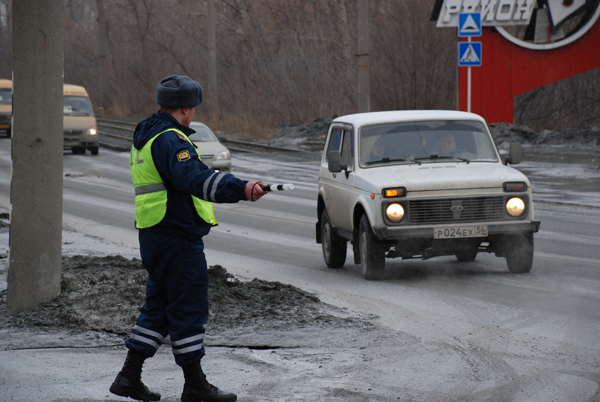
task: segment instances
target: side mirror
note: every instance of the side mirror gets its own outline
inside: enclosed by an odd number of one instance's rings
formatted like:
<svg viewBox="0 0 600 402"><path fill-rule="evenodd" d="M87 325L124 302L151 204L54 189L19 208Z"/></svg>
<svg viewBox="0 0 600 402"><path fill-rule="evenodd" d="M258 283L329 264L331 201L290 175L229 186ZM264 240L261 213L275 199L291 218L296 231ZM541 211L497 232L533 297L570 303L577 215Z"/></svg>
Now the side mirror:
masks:
<svg viewBox="0 0 600 402"><path fill-rule="evenodd" d="M333 151L328 154L328 170L333 173L341 172L342 171L341 160L341 156L339 151Z"/></svg>
<svg viewBox="0 0 600 402"><path fill-rule="evenodd" d="M512 164L517 164L521 163L522 159L522 147L520 143L511 143L509 147L509 153L507 159L506 157L506 162Z"/></svg>

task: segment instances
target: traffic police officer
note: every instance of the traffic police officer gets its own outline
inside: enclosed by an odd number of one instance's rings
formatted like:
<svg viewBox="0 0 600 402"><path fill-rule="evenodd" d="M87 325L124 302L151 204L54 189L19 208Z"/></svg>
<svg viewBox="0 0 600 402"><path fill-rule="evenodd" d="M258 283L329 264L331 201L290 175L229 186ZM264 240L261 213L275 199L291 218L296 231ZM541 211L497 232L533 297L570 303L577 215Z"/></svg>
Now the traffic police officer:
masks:
<svg viewBox="0 0 600 402"><path fill-rule="evenodd" d="M111 393L139 400L160 401L160 394L150 391L141 380L142 365L145 359L154 355L168 334L170 338L176 363L183 368L185 383L181 398L183 402L202 401L237 401L236 395L222 391L208 382L199 363L204 354L203 342L208 313L208 274L202 239L216 223L212 203L233 203L243 200L256 201L267 193L260 186L266 184L260 181L243 181L230 174L223 174L210 169L200 160L196 147L187 136L195 132L189 126L195 114L195 108L203 101L203 92L199 83L185 76L164 77L157 85L156 99L162 109L136 126L130 157L130 166L135 192L135 210L136 226L139 230L140 251L143 264L148 273L145 302L129 339L125 342L128 352L124 365L110 388Z"/></svg>

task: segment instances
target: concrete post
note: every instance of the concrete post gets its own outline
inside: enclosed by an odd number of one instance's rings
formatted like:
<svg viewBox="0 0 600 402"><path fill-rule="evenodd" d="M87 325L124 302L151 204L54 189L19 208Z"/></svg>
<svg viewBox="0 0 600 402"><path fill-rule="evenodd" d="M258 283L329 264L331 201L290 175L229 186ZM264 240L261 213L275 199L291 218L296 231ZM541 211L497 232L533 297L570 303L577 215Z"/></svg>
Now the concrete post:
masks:
<svg viewBox="0 0 600 402"><path fill-rule="evenodd" d="M63 2L43 0L13 0L13 122L12 149L11 216L7 302L7 314L12 315L31 308L60 294L61 271L63 163L63 69L64 65L63 34Z"/></svg>
<svg viewBox="0 0 600 402"><path fill-rule="evenodd" d="M369 0L358 0L357 8L358 18L358 99L358 111L361 112L370 112L370 62L369 21Z"/></svg>

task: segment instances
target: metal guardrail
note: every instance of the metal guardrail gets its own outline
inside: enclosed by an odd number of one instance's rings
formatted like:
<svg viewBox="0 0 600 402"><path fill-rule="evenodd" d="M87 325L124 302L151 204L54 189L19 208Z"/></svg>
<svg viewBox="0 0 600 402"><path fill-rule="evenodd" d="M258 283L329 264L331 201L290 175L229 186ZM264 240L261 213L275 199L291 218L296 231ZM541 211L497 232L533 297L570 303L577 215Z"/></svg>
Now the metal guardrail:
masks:
<svg viewBox="0 0 600 402"><path fill-rule="evenodd" d="M137 123L118 120L102 119L97 119L98 130L101 140L101 144L109 148L127 150L130 148L133 140L133 134L136 127ZM227 139L223 143L230 151L245 152L283 152L306 153L306 151L295 149L268 145L246 141ZM107 137L118 141L102 141L102 137Z"/></svg>

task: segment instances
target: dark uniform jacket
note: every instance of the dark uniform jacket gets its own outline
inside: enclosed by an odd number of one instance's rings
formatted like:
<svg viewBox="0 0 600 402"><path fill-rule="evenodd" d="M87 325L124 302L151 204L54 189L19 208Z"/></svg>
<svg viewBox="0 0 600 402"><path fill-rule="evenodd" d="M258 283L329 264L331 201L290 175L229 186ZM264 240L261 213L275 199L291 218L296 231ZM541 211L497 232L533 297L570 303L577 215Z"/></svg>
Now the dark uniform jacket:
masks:
<svg viewBox="0 0 600 402"><path fill-rule="evenodd" d="M145 229L163 235L184 238L191 240L199 239L209 233L211 224L201 219L197 214L190 194L206 201L220 203L234 203L240 200L246 200L245 191L246 181L240 180L230 174L222 174L211 169L199 159L197 149L182 136L171 131L160 135L152 144L152 154L155 165L167 188L168 193L167 210L165 217L155 226ZM187 135L194 134L194 130L180 124L171 114L159 111L147 119L140 122L135 129L133 145L139 150L158 133L169 128L176 128ZM177 155L186 150L189 152L189 158L182 160Z"/></svg>

